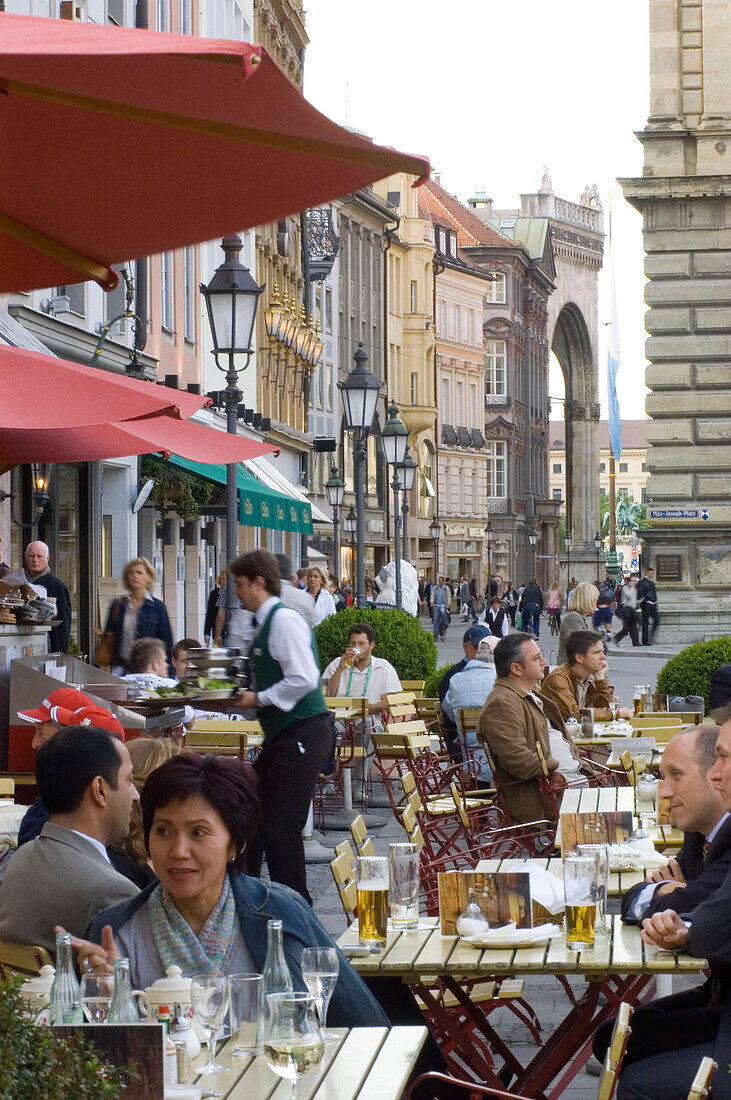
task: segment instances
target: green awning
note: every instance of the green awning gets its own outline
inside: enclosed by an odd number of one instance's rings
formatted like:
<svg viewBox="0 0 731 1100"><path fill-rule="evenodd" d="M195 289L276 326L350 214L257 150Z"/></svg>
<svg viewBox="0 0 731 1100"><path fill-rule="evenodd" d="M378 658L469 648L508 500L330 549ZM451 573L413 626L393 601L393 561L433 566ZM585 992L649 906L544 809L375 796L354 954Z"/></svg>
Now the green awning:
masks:
<svg viewBox="0 0 731 1100"><path fill-rule="evenodd" d="M259 481L242 465L237 464L237 479L240 525L311 534L313 530L311 504L268 488ZM196 463L176 455L170 455L170 463L189 473L224 486L227 480L227 469L225 465Z"/></svg>

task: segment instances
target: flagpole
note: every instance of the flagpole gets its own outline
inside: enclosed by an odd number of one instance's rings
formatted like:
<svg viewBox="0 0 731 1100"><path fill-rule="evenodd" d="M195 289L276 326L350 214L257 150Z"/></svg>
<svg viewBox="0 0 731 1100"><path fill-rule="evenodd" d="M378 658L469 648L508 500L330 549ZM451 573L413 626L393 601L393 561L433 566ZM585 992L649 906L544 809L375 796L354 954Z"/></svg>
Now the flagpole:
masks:
<svg viewBox="0 0 731 1100"><path fill-rule="evenodd" d="M612 214L610 197L608 216L608 249L610 257L610 271L611 281L610 285L611 305L607 372L608 390L608 423L610 440L609 469L609 552L616 554L616 454L621 454L621 418L616 389L616 374L618 370L620 357L614 264L612 249Z"/></svg>

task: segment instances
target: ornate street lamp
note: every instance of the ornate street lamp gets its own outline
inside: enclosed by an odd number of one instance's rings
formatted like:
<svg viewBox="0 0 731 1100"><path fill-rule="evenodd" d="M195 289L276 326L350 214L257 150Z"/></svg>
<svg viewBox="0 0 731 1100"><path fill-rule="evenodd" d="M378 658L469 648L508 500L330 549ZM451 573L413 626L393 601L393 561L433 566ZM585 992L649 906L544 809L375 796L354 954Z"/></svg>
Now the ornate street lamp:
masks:
<svg viewBox="0 0 731 1100"><path fill-rule="evenodd" d="M597 562L597 582L601 581L600 570L600 555L603 548L603 541L598 531L597 531L594 538L594 544L596 552Z"/></svg>
<svg viewBox="0 0 731 1100"><path fill-rule="evenodd" d="M372 425L381 385L367 367L368 358L360 342L354 356L355 367L339 386L341 393L346 430L353 432L354 470L357 528L357 567L356 606L363 606L365 599L365 466L367 450L367 437Z"/></svg>
<svg viewBox="0 0 731 1100"><path fill-rule="evenodd" d="M528 540L531 546L532 562L532 580L536 575L536 566L535 549L538 538L537 534L534 528L531 528L528 532Z"/></svg>
<svg viewBox="0 0 731 1100"><path fill-rule="evenodd" d="M238 374L249 365L253 349L252 340L259 298L264 289L255 282L249 270L239 260L243 242L238 235L223 237L221 244L226 259L216 270L208 285L201 285L200 290L205 300L210 324L214 359L219 370L226 372L226 388L223 395L227 414L227 433L237 435L237 408L242 396L237 386ZM237 463L227 464L227 489L226 506L227 528L226 550L228 562L235 558L238 548L237 481ZM230 572L227 576L226 603L228 613L234 609L234 595L233 578Z"/></svg>
<svg viewBox="0 0 731 1100"><path fill-rule="evenodd" d="M564 537L564 544L567 555L567 598L568 596L571 584L570 561L570 552L572 544L572 536L570 531L567 531Z"/></svg>
<svg viewBox="0 0 731 1100"><path fill-rule="evenodd" d="M439 546L439 541L441 530L441 526L437 517L435 515L429 526L429 531L432 539L433 545L434 571L434 584L438 583L437 582L439 558L438 556Z"/></svg>
<svg viewBox="0 0 731 1100"><path fill-rule="evenodd" d="M403 559L408 561L408 533L407 528L409 508L409 496L414 483L417 467L411 455L407 444L406 452L403 462L398 468L398 477L402 493L402 503L401 508L403 532Z"/></svg>
<svg viewBox="0 0 731 1100"><path fill-rule="evenodd" d="M331 467L330 476L325 486L328 502L333 511L334 537L334 567L337 578L341 581L340 572L339 520L339 511L343 503L345 488L337 466L334 463Z"/></svg>
<svg viewBox="0 0 731 1100"><path fill-rule="evenodd" d="M31 468L31 480L32 486L31 493L34 513L29 522L23 522L15 518L12 510L15 493L0 490L0 503L7 499L11 500L10 509L10 518L17 527L24 528L32 528L38 523L49 499L49 488L52 463L46 462L35 462L30 464Z"/></svg>
<svg viewBox="0 0 731 1100"><path fill-rule="evenodd" d="M491 539L494 532L494 528L489 518L485 527L485 536L487 548L487 576L486 593L488 602L492 596L491 589Z"/></svg>
<svg viewBox="0 0 731 1100"><path fill-rule="evenodd" d="M404 465L408 440L408 432L404 424L398 417L398 407L393 403L389 408L389 417L381 433L382 443L387 464L393 466L393 475L392 486L394 497L395 576L396 588L395 592L396 608L402 611L402 604L400 538L400 524L398 492L401 487L398 468Z"/></svg>

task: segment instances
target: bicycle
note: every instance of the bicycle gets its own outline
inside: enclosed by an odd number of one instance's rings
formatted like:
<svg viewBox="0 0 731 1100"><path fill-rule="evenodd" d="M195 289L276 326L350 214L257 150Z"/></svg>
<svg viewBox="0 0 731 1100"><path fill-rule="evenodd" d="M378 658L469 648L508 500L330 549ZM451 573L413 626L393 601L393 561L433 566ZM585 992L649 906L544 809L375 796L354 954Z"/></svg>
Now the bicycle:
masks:
<svg viewBox="0 0 731 1100"><path fill-rule="evenodd" d="M549 626L551 635L555 636L559 634L560 628L560 610L549 610Z"/></svg>

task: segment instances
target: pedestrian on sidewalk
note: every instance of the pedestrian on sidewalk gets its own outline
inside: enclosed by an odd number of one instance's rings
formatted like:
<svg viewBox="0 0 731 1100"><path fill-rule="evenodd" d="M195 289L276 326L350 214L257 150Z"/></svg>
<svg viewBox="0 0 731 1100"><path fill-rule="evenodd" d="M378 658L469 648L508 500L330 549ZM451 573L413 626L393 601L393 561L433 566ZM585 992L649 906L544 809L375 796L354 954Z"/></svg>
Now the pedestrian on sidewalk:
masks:
<svg viewBox="0 0 731 1100"><path fill-rule="evenodd" d="M642 617L642 646L649 646L654 644L654 638L660 621L657 606L657 592L654 579L656 574L653 568L647 567L644 575L637 585L637 595ZM650 630L650 622L652 622L652 626Z"/></svg>
<svg viewBox="0 0 731 1100"><path fill-rule="evenodd" d="M621 588L618 602L617 613L623 623L622 630L614 635L613 641L615 645L619 645L620 641L629 633L633 647L639 646L637 622L638 592L638 576L634 572Z"/></svg>

